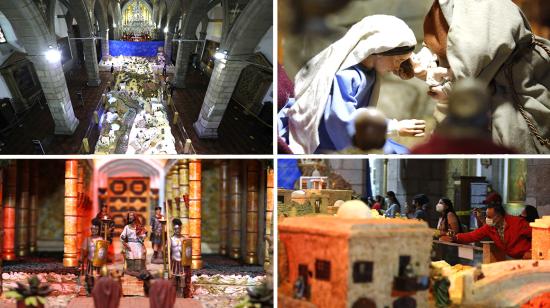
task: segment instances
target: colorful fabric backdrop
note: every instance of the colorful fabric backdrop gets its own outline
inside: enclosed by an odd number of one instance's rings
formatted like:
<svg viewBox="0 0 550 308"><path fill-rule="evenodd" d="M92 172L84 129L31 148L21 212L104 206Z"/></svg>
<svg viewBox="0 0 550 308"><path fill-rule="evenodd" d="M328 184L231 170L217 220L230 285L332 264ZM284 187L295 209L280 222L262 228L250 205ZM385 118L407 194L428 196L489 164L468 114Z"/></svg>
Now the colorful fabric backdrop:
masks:
<svg viewBox="0 0 550 308"><path fill-rule="evenodd" d="M121 55L126 56L134 56L153 57L157 55L158 48L164 46L164 41L158 41L136 42L125 41L109 40L109 47L111 56L117 56Z"/></svg>

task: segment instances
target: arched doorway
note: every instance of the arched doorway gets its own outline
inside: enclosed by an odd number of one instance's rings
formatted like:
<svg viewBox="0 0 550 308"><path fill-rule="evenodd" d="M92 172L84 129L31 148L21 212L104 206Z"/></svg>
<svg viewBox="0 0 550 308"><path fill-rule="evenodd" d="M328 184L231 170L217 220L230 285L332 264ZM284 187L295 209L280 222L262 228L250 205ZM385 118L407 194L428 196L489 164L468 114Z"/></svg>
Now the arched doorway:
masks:
<svg viewBox="0 0 550 308"><path fill-rule="evenodd" d="M360 299L356 300L352 307L353 308L376 308L376 306L375 302L368 298L358 298Z"/></svg>
<svg viewBox="0 0 550 308"><path fill-rule="evenodd" d="M113 237L113 250L115 253L115 262L122 262L122 256L116 254L121 251L121 244L119 238L120 234L124 227L126 222L126 216L129 211L134 211L140 218L141 222L144 226L148 226L150 217L154 211L155 207L161 204L164 191L162 183L165 173L163 167L164 161L160 160L134 159L99 159L95 161L94 172L96 180L94 184L98 186L94 188L94 215L99 212L101 203L106 204L115 224L115 231ZM151 244L149 240L144 242L149 254L151 251Z"/></svg>

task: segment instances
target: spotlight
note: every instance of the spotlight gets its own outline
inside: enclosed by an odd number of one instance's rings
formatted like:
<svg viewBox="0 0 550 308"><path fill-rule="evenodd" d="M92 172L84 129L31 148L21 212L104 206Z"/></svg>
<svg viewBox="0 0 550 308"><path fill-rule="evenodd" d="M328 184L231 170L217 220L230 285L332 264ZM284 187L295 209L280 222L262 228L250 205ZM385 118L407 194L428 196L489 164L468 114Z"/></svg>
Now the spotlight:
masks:
<svg viewBox="0 0 550 308"><path fill-rule="evenodd" d="M50 46L50 48L46 53L45 55L48 62L53 63L59 62L61 59L61 53L58 49L54 49L54 48Z"/></svg>
<svg viewBox="0 0 550 308"><path fill-rule="evenodd" d="M164 29L164 33L168 33L168 27L165 27Z"/></svg>
<svg viewBox="0 0 550 308"><path fill-rule="evenodd" d="M117 27L116 23L113 23L113 28L116 28Z"/></svg>
<svg viewBox="0 0 550 308"><path fill-rule="evenodd" d="M222 51L218 51L214 54L214 58L218 60L227 59L227 51L224 50L222 53Z"/></svg>

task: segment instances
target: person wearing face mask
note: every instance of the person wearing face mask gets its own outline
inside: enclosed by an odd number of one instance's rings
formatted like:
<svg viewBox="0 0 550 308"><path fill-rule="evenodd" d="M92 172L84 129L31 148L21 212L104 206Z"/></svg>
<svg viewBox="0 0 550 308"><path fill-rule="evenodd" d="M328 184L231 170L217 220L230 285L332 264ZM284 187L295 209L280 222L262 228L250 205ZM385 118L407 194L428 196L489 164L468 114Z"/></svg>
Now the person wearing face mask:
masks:
<svg viewBox="0 0 550 308"><path fill-rule="evenodd" d="M482 203L486 205L502 206L502 198L500 194L495 191L493 191L487 195L485 199ZM482 227L485 223L485 219L480 209L478 208L474 208L476 209L473 209L478 227Z"/></svg>
<svg viewBox="0 0 550 308"><path fill-rule="evenodd" d="M516 259L529 259L531 256L531 240L532 232L528 222L523 218L506 214L504 207L501 205L489 204L487 208L485 225L471 232L455 234L451 237L447 236L442 237L441 240L448 241L452 241L457 243L464 244L480 241L485 238L490 238L498 248L511 258Z"/></svg>
<svg viewBox="0 0 550 308"><path fill-rule="evenodd" d="M386 204L388 205L388 209L385 211L384 216L387 217L391 218L395 218L396 214L401 212L401 206L399 202L396 197L395 193L392 191L388 191L386 195Z"/></svg>
<svg viewBox="0 0 550 308"><path fill-rule="evenodd" d="M440 217L437 226L440 235L455 234L462 233L462 227L457 215L455 211L452 203L450 199L446 198L441 198L436 206L436 210L440 215Z"/></svg>
<svg viewBox="0 0 550 308"><path fill-rule="evenodd" d="M381 75L392 72L403 79L409 79L415 76L410 58L417 42L413 32L405 22L394 16L382 15L372 15L365 18L351 27L344 36L311 59L299 72L295 79L295 98L289 98L286 104L278 113L279 123L279 135L289 146L294 154L328 153L343 150L352 146L355 135L363 135L363 132L356 132L355 119L361 108L374 107L378 100ZM388 126L388 132L408 136L423 136L425 128L425 121L416 119L406 120L386 119ZM385 153L398 153L408 152L404 147L388 140L385 147Z"/></svg>

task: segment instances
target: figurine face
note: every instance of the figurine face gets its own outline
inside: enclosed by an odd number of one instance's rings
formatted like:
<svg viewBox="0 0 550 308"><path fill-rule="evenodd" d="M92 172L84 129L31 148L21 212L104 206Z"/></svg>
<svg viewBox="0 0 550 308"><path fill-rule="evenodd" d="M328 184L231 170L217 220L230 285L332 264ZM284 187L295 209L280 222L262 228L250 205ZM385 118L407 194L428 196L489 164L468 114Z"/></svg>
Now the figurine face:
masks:
<svg viewBox="0 0 550 308"><path fill-rule="evenodd" d="M99 235L99 226L95 225L92 225L91 228L91 232L92 236L96 236Z"/></svg>
<svg viewBox="0 0 550 308"><path fill-rule="evenodd" d="M157 216L160 216L161 214L161 209L156 209L155 212Z"/></svg>
<svg viewBox="0 0 550 308"><path fill-rule="evenodd" d="M181 235L181 226L179 225L174 225L173 229L174 231L174 235Z"/></svg>
<svg viewBox="0 0 550 308"><path fill-rule="evenodd" d="M128 224L131 224L135 222L135 214L132 212L128 214Z"/></svg>
<svg viewBox="0 0 550 308"><path fill-rule="evenodd" d="M398 76L399 76L399 70L403 62L410 58L413 53L407 53L409 54L402 55L388 56L384 56L380 55L375 58L374 65L375 70L379 73L385 73L392 72Z"/></svg>

